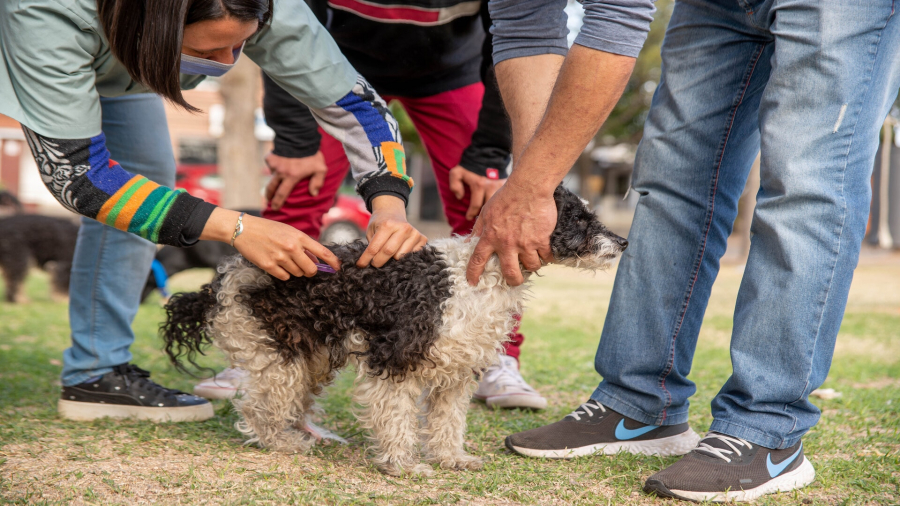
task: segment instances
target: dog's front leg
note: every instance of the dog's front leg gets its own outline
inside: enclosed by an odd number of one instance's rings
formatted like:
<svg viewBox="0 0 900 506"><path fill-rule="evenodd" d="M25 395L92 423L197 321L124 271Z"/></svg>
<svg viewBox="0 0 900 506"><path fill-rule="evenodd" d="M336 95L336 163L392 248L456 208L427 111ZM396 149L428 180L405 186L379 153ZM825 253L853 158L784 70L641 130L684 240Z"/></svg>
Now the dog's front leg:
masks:
<svg viewBox="0 0 900 506"><path fill-rule="evenodd" d="M467 453L464 448L464 439L467 425L466 418L471 396L475 383L470 369L464 369L449 374L443 378L437 378L439 384L446 385L432 389L426 401L426 423L422 430L426 453L428 462L439 464L443 469L468 470L480 469L483 465L482 460Z"/></svg>
<svg viewBox="0 0 900 506"><path fill-rule="evenodd" d="M375 455L373 462L384 473L392 476L411 475L429 475L433 473L433 468L420 462L417 448L418 410L417 400L422 390L421 382L417 378L409 376L402 382L392 378L383 379L370 377L364 367L360 367L360 380L355 393L355 401L362 405L363 409L358 419L364 428L371 430L375 444Z"/></svg>

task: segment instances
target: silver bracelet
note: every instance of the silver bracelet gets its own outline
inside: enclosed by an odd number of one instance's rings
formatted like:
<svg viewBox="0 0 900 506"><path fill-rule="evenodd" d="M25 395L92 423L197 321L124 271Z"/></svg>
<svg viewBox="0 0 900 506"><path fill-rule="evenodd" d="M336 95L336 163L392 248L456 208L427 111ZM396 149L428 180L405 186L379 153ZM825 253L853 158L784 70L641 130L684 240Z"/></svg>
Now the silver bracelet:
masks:
<svg viewBox="0 0 900 506"><path fill-rule="evenodd" d="M236 223L233 235L231 239L231 246L234 247L234 243L237 237L243 233L243 224L242 219L246 212L241 212Z"/></svg>

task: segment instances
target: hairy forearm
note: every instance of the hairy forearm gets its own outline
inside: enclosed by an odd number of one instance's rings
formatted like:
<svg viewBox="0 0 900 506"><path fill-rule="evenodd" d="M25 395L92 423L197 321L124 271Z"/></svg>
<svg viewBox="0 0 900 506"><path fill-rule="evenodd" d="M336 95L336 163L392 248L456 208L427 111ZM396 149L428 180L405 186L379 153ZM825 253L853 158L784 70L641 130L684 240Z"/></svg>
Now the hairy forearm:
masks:
<svg viewBox="0 0 900 506"><path fill-rule="evenodd" d="M562 55L546 54L506 60L496 65L495 72L505 107L510 118L512 133L512 153L514 164L518 163L522 150L534 134L544 114L564 59Z"/></svg>
<svg viewBox="0 0 900 506"><path fill-rule="evenodd" d="M634 67L635 58L603 52L576 45L570 51L560 71L544 114L534 133L521 149L522 153L514 163L514 169L509 181L513 186L531 192L550 195L568 172L590 140L604 122L620 97ZM539 88L529 81L534 71L503 76L499 70L507 61L497 66L505 101L507 87ZM516 115L510 112L514 125L514 153L521 140L515 140L516 133L525 129L521 126L517 129L515 123L517 119L526 123L539 114L531 109ZM514 106L523 108L540 106L534 98L520 101Z"/></svg>

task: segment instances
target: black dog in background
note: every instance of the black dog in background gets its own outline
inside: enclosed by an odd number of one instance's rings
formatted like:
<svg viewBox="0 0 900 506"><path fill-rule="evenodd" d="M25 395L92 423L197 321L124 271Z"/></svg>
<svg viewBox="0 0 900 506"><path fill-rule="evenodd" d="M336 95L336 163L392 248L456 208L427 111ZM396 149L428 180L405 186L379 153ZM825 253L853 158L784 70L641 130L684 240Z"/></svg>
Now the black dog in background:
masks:
<svg viewBox="0 0 900 506"><path fill-rule="evenodd" d="M68 291L71 267L79 227L72 221L67 219L31 214L15 214L4 218L0 218L0 269L3 273L6 289L5 300L12 303L24 301L20 288L27 275L30 265L34 264L51 274L51 283L54 295L63 298L68 296Z"/></svg>

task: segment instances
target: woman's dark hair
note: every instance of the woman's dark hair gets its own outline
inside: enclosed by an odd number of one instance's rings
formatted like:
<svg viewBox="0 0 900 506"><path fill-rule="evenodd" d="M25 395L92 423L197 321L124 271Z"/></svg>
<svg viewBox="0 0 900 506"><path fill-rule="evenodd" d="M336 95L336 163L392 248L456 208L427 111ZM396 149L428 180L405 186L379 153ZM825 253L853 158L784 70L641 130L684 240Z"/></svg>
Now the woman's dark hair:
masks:
<svg viewBox="0 0 900 506"><path fill-rule="evenodd" d="M194 112L199 111L184 100L180 87L179 72L184 27L193 23L230 17L243 22L258 21L260 28L269 21L273 11L273 0L97 0L99 18L113 54L124 66L133 79L174 103Z"/></svg>

